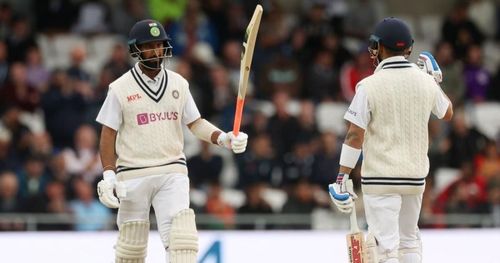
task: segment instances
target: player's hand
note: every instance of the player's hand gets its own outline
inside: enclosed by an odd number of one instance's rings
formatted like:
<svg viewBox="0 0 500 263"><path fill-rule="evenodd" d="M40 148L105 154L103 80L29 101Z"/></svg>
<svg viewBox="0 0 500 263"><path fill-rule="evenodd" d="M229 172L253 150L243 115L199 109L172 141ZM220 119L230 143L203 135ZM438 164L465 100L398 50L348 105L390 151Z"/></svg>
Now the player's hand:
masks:
<svg viewBox="0 0 500 263"><path fill-rule="evenodd" d="M329 185L329 193L331 198L333 202L339 210L343 213L351 213L352 209L354 205L354 201L357 197L352 188L352 181L349 180L349 175L345 174L339 173L337 179L335 183Z"/></svg>
<svg viewBox="0 0 500 263"><path fill-rule="evenodd" d="M238 135L239 136L235 136L233 132L223 133L220 134L217 140L218 144L223 147L227 148L231 150L235 153L237 154L239 153L243 153L246 149L248 139L248 135L245 133L240 131Z"/></svg>
<svg viewBox="0 0 500 263"><path fill-rule="evenodd" d="M442 72L438 64L431 53L426 51L420 53L417 62L418 67L425 72L430 75L433 76L437 83L441 83L443 79Z"/></svg>
<svg viewBox="0 0 500 263"><path fill-rule="evenodd" d="M124 182L117 182L115 172L111 170L106 170L103 174L103 179L98 183L97 188L98 195L100 200L102 204L109 208L119 208L119 198L123 198L126 197L126 188ZM117 196L115 196L114 191L116 191Z"/></svg>

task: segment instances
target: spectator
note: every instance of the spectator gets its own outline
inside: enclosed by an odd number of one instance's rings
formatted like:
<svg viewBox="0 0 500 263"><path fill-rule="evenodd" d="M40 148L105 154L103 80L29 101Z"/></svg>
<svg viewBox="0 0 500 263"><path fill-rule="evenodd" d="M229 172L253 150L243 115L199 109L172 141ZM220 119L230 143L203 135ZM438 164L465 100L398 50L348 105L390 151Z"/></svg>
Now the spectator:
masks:
<svg viewBox="0 0 500 263"><path fill-rule="evenodd" d="M6 41L8 48L8 58L10 63L16 62L20 62L25 60L25 56L30 47L36 46L35 39L31 31L30 23L26 17L18 16L13 19L11 28L12 30L8 36L6 36Z"/></svg>
<svg viewBox="0 0 500 263"><path fill-rule="evenodd" d="M73 185L76 195L76 199L70 202L70 207L75 217L75 224L74 229L78 231L97 231L106 229L111 220L111 214L110 210L102 205L94 196L95 189L88 183L82 180L75 180Z"/></svg>
<svg viewBox="0 0 500 263"><path fill-rule="evenodd" d="M314 61L307 71L305 77L305 83L307 83L308 97L317 103L327 101L338 100L340 95L340 91L339 76L337 71L332 67L334 66L333 55L331 51L322 49L318 51L314 56Z"/></svg>
<svg viewBox="0 0 500 263"><path fill-rule="evenodd" d="M469 46L473 44L482 44L485 36L480 31L476 25L467 17L468 3L466 0L458 0L451 11L446 17L442 26L441 33L442 36L445 41L452 44L455 53L455 57L462 59L465 58L466 52Z"/></svg>
<svg viewBox="0 0 500 263"><path fill-rule="evenodd" d="M128 50L123 43L116 43L113 47L110 59L108 60L102 70L109 70L112 75L112 79L116 79L126 72L131 68L131 63L130 65L129 60Z"/></svg>
<svg viewBox="0 0 500 263"><path fill-rule="evenodd" d="M10 65L9 79L8 83L1 89L1 99L3 103L12 103L18 106L22 111L26 111L33 112L39 107L40 101L40 92L33 86L29 84L26 65L21 62L17 62Z"/></svg>
<svg viewBox="0 0 500 263"><path fill-rule="evenodd" d="M482 58L482 50L480 46L475 45L471 45L468 50L463 75L464 73L466 88L466 95L467 99L475 103L482 102L486 100L486 96L490 85L490 75L487 70L483 67Z"/></svg>
<svg viewBox="0 0 500 263"><path fill-rule="evenodd" d="M297 119L289 114L287 108L290 98L287 92L283 91L277 91L273 96L273 104L275 108L275 112L273 116L269 119L268 125L268 131L271 138L272 146L276 153L276 157L284 156L285 153L290 152L293 146L294 142L297 137L297 133L299 126Z"/></svg>
<svg viewBox="0 0 500 263"><path fill-rule="evenodd" d="M340 79L342 95L345 101L350 102L354 96L357 83L366 77L372 74L374 70L373 65L366 47L363 44L362 46L352 61L346 62L343 66L340 71ZM442 62L438 60L440 63Z"/></svg>
<svg viewBox="0 0 500 263"><path fill-rule="evenodd" d="M62 153L64 157L64 162L68 173L74 175L78 176L88 183L93 184L103 172L97 147L97 135L95 130L89 125L86 124L79 127L76 131L73 147L65 149Z"/></svg>
<svg viewBox="0 0 500 263"><path fill-rule="evenodd" d="M456 107L462 105L464 100L465 92L465 81L463 77L463 63L455 58L453 47L449 42L442 41L437 44L436 50L435 57L438 63L443 74L443 82L441 83L441 87L443 90L449 97L452 102Z"/></svg>
<svg viewBox="0 0 500 263"><path fill-rule="evenodd" d="M7 47L5 40L0 40L0 87L1 87L7 82L9 74L9 73L8 52Z"/></svg>
<svg viewBox="0 0 500 263"><path fill-rule="evenodd" d="M305 215L310 216L316 206L316 201L314 200L313 191L311 185L305 180L298 180L293 186L290 194L288 195L289 197L283 207L281 213L291 215ZM298 224L288 225L287 228L294 229L311 229L311 225L304 223L296 223Z"/></svg>
<svg viewBox="0 0 500 263"><path fill-rule="evenodd" d="M335 175L334 171L339 170L340 150L339 144L337 141L337 136L332 132L325 132L321 134L321 141L319 150L314 157L313 170L312 176L310 180L313 185L321 186L322 189L327 190L324 186L333 181Z"/></svg>
<svg viewBox="0 0 500 263"><path fill-rule="evenodd" d="M245 189L246 197L246 201L244 205L238 209L238 214L246 215L252 215L257 217L254 220L254 224L240 224L238 229L243 229L248 230L253 229L257 229L261 230L266 229L271 229L274 227L272 224L266 223L266 219L259 215L269 215L273 213L270 205L262 198L263 192L266 187L264 183L255 183L250 185Z"/></svg>
<svg viewBox="0 0 500 263"><path fill-rule="evenodd" d="M483 148L486 143L486 137L473 127L469 127L465 119L464 113L457 110L454 116L452 123L452 128L448 136L450 142L450 146L447 155L447 160L449 160L449 166L456 168L461 167L463 162L473 160L474 156Z"/></svg>
<svg viewBox="0 0 500 263"><path fill-rule="evenodd" d="M484 148L482 152L475 156L474 162L478 176L482 176L487 182L493 181L495 177L500 176L500 154L498 151L495 141L488 141Z"/></svg>
<svg viewBox="0 0 500 263"><path fill-rule="evenodd" d="M206 205L205 207L206 211L205 212L212 216L216 219L217 223L212 224L211 227L213 229L229 229L234 227L235 221L235 209L225 202L222 198L222 186L218 183L211 183L208 189Z"/></svg>
<svg viewBox="0 0 500 263"><path fill-rule="evenodd" d="M187 1L186 10L182 17L178 20L174 22L168 27L166 29L169 36L171 36L171 43L174 48L173 51L175 56L182 56L191 53L192 49L197 42L204 42L210 45L212 49L217 52L219 48L219 39L218 41L216 30L204 14L200 10L200 4L198 0ZM170 9L173 7L169 6L170 7L165 9ZM166 21L161 19L158 21Z"/></svg>
<svg viewBox="0 0 500 263"><path fill-rule="evenodd" d="M43 60L42 55L40 49L36 46L34 46L29 48L26 55L26 59L27 83L31 86L35 87L39 92L43 92L47 91L50 73L43 64Z"/></svg>
<svg viewBox="0 0 500 263"><path fill-rule="evenodd" d="M21 206L20 202L18 198L19 184L16 174L10 171L3 171L0 175L0 213L12 213L21 212ZM0 229L5 230L1 225Z"/></svg>
<svg viewBox="0 0 500 263"><path fill-rule="evenodd" d="M26 212L40 213L45 211L45 203L44 196L48 182L50 181L49 174L45 170L45 161L42 157L34 155L30 155L25 162L23 167L18 174L19 180L19 196L24 199L23 206L23 211Z"/></svg>
<svg viewBox="0 0 500 263"><path fill-rule="evenodd" d="M264 183L276 187L280 186L282 178L276 178L277 167L274 154L274 150L271 146L270 136L264 133L252 136L249 148L245 154L237 159L239 173L238 188L245 189L256 183Z"/></svg>
<svg viewBox="0 0 500 263"><path fill-rule="evenodd" d="M68 218L67 217L69 211L69 205L66 199L65 190L65 185L61 182L53 181L49 183L48 182L45 193L46 199L45 201L46 205L44 213L50 214L53 218L61 220L59 223L51 224L39 224L36 230L48 230L52 231L59 230L57 231L66 230L71 230L71 225L63 221Z"/></svg>
<svg viewBox="0 0 500 263"><path fill-rule="evenodd" d="M69 79L67 74L61 70L56 70L52 75L52 79L50 83L49 89L42 97L42 107L44 111L45 121L46 127L53 139L54 146L59 149L72 146L74 135L77 129L83 122L86 111L84 97L76 88L74 82Z"/></svg>
<svg viewBox="0 0 500 263"><path fill-rule="evenodd" d="M19 183L16 174L10 171L5 171L0 174L0 213L18 213L22 211L22 205L20 200L17 195L19 188ZM0 220L0 231L15 231L24 230L25 226L21 219L6 219Z"/></svg>
<svg viewBox="0 0 500 263"><path fill-rule="evenodd" d="M187 163L190 174L190 186L197 188L202 188L214 183L220 183L220 175L222 171L223 165L223 161L221 156L216 155L212 152L211 147L209 143L202 141L204 142L200 142L201 146L201 150L200 153L190 158Z"/></svg>

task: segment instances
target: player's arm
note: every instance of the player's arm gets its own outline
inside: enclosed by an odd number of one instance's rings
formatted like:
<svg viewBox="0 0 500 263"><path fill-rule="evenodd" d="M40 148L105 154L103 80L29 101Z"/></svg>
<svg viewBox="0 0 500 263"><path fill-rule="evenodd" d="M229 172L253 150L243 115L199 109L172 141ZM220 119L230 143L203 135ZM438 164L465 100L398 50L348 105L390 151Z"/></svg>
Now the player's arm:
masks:
<svg viewBox="0 0 500 263"><path fill-rule="evenodd" d="M348 131L345 138L341 153L341 158L339 172L345 174L350 174L352 170L355 166L358 161L364 139L365 130L353 123L351 123Z"/></svg>
<svg viewBox="0 0 500 263"><path fill-rule="evenodd" d="M441 83L443 79L443 75L438 63L430 52L425 51L420 53L417 62L418 67L423 71L432 76L433 76L437 84ZM434 114L441 119L448 121L452 120L453 112L453 106L451 101L441 88L439 86L439 93L436 99L435 105L433 111ZM446 110L443 116L444 109Z"/></svg>
<svg viewBox="0 0 500 263"><path fill-rule="evenodd" d="M103 124L101 132L99 148L102 165L104 170L116 170L115 164L116 162L115 144L117 132L113 129Z"/></svg>
<svg viewBox="0 0 500 263"><path fill-rule="evenodd" d="M99 148L102 165L104 170L103 175L103 179L98 183L97 188L99 199L104 205L110 208L119 208L119 202L118 198L122 198L126 196L126 192L125 183L117 181L115 170L116 161L115 142L118 128L119 128L122 122L122 109L118 98L111 88L106 98L96 119L102 126ZM116 191L116 195L115 197L114 191Z"/></svg>
<svg viewBox="0 0 500 263"><path fill-rule="evenodd" d="M351 123L345 138L341 151L339 172L336 179L336 182L329 185L329 192L332 200L339 210L344 213L350 213L354 205L353 199L357 197L353 190L347 187L349 180L349 174L356 165L360 155L364 139L364 132L370 120L370 109L368 105L368 100L366 92L364 89L360 88L358 83L357 91L344 117L348 121Z"/></svg>
<svg viewBox="0 0 500 263"><path fill-rule="evenodd" d="M214 125L202 117L191 94L188 89L186 94L187 98L183 110L182 121L197 138L207 142L221 146L229 149L236 153L241 153L246 150L248 135L241 133L236 136L230 132L227 133L222 131Z"/></svg>

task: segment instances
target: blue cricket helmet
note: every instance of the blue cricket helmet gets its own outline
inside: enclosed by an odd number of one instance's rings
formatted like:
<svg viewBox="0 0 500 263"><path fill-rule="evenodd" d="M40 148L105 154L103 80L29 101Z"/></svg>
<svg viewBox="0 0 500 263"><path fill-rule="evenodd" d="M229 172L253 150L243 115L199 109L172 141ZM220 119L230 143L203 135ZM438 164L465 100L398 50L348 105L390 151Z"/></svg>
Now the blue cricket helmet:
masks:
<svg viewBox="0 0 500 263"><path fill-rule="evenodd" d="M169 42L170 39L161 23L155 20L150 19L146 19L138 22L132 27L129 33L128 41L129 51L132 57L137 58L141 62L147 66L153 65L149 63L152 59L145 59L140 55L144 52L138 47L142 44L157 41L162 41L164 44L163 54L154 59L172 57L172 47Z"/></svg>
<svg viewBox="0 0 500 263"><path fill-rule="evenodd" d="M412 46L414 42L409 28L405 22L400 19L392 17L388 17L379 22L376 26L373 33L370 37L369 42L371 49L378 49L378 45L381 44L390 50L395 51L402 51Z"/></svg>

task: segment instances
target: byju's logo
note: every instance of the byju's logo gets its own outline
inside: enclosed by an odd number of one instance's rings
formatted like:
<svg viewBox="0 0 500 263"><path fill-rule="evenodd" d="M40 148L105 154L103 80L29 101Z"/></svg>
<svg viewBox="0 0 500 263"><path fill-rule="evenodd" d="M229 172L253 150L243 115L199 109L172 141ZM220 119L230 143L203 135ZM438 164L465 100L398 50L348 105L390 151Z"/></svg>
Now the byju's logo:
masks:
<svg viewBox="0 0 500 263"><path fill-rule="evenodd" d="M159 121L172 120L177 120L178 118L178 112L162 112L158 113L141 113L136 115L138 125L143 125Z"/></svg>
<svg viewBox="0 0 500 263"><path fill-rule="evenodd" d="M146 113L141 113L137 115L137 121L138 125L144 125L149 123L149 121L148 114Z"/></svg>

